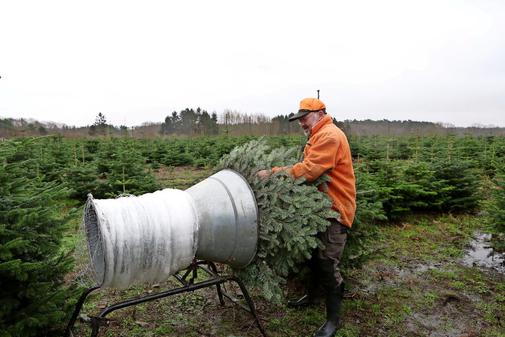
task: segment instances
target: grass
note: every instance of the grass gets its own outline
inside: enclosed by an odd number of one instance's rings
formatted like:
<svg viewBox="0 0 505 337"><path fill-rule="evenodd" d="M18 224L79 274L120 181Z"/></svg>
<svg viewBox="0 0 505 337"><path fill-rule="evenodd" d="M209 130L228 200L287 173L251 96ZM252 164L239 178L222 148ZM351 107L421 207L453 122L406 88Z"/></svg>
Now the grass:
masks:
<svg viewBox="0 0 505 337"><path fill-rule="evenodd" d="M153 172L157 180L163 188L174 188L184 190L188 188L212 174L212 169L206 168L193 167L189 166L173 167L162 166Z"/></svg>
<svg viewBox="0 0 505 337"><path fill-rule="evenodd" d="M348 288L343 304L342 327L336 336L343 337L374 336L429 336L435 333L439 336L466 336L505 337L505 276L473 267L463 266L460 262L467 244L476 230L485 230L478 216L445 216L415 216L398 225L382 226L374 244L379 246L379 253L359 269L345 271ZM228 301L222 307L217 299L215 288L207 288L119 310L109 315L109 325L101 329L100 336L168 336L230 336L255 337L260 335L251 315ZM252 293L261 319L271 337L304 337L310 335L324 320L324 306L295 310L266 302ZM89 298L83 310L86 315L95 315L105 306L127 298L178 286L175 281L171 280L155 288L137 286L124 291L102 290ZM162 168L155 173L162 186L184 189L212 174L209 169L181 168ZM90 330L87 324L77 323L74 336L89 336ZM226 290L241 299L241 294L236 287L226 284ZM289 297L298 295L290 288L286 288ZM69 245L80 239L73 238Z"/></svg>

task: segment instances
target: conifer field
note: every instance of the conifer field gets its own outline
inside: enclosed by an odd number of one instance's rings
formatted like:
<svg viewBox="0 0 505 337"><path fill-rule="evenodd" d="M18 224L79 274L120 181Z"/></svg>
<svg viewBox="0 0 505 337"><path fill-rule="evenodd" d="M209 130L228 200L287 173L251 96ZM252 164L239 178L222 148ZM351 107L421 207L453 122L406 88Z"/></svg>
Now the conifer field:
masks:
<svg viewBox="0 0 505 337"><path fill-rule="evenodd" d="M236 271L248 285L265 327L271 336L307 336L324 318L322 308L311 308L298 311L284 307L286 297L300 295L304 270L302 262L317 244L307 233L324 229L324 223L315 218L283 239L283 231L296 216L288 207L294 203L308 205L307 212L316 214L319 193L316 188L280 175L266 187L254 181L254 172L266 166L296 162L306 140L300 136L280 136L261 138L251 136L137 139L128 137L102 138L47 137L0 139L0 337L23 336L56 336L62 333L78 297L86 285L84 244L80 226L84 202L89 192L96 198L112 198L125 194L137 195L165 188L185 189L223 167L231 167L244 174L257 193L257 200L271 213L263 212L262 241L258 255L267 265L256 264L248 271ZM348 288L344 302L343 327L337 336L505 336L505 275L495 270L463 265L461 261L475 232L492 233L490 244L498 252L505 252L505 137L441 136L396 137L374 136L365 137L349 136L358 187L358 208L343 262ZM109 326L102 329L101 336L260 336L250 315L231 303L221 307L215 297L215 291L204 290L118 311L111 316ZM105 290L92 297L81 318L94 315L106 305L125 297L156 291L167 285L133 287L125 291ZM77 322L75 336L89 336L90 330L84 322ZM304 197L295 200L285 197L292 189Z"/></svg>

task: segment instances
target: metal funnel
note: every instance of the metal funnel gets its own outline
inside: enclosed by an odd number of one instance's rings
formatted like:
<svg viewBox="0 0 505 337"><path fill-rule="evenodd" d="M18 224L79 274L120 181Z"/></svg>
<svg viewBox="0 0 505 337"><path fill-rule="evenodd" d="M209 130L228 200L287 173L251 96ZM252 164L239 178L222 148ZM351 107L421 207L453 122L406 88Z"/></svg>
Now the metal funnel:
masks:
<svg viewBox="0 0 505 337"><path fill-rule="evenodd" d="M229 169L224 169L186 190L193 199L198 218L199 226L196 257L202 259L228 264L237 268L244 267L249 264L254 257L256 252L258 237L258 210L254 194L244 177L237 172Z"/></svg>
<svg viewBox="0 0 505 337"><path fill-rule="evenodd" d="M201 259L228 264L236 268L246 267L255 256L258 237L258 212L255 197L246 180L237 172L230 170L223 170L184 191L172 189L167 189L139 196L123 197L116 199L97 200L89 196L84 212L84 221L89 251L97 283L102 286L124 288L134 283L151 283L163 281L176 272L188 266L195 256Z"/></svg>

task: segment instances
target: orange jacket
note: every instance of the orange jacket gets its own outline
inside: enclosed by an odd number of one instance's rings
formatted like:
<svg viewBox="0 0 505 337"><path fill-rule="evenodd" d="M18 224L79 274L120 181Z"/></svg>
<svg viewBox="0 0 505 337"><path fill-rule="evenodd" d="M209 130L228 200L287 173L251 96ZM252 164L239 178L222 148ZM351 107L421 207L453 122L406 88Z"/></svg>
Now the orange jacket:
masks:
<svg viewBox="0 0 505 337"><path fill-rule="evenodd" d="M286 170L296 179L301 177L305 177L307 181L313 181L325 173L327 173L331 180L328 184L327 192L333 202L332 208L339 212L340 216L336 219L346 226L351 227L353 222L356 208L356 196L355 179L350 148L348 141L345 135L339 128L334 125L330 116L326 115L313 127L308 141L304 149L304 160L290 167L274 167L271 171L276 172L282 170Z"/></svg>

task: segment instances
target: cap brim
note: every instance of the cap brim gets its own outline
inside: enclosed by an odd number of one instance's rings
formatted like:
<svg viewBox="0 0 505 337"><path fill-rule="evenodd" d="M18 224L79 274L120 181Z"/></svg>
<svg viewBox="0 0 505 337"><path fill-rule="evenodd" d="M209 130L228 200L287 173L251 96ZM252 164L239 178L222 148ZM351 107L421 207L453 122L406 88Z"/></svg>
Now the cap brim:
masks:
<svg viewBox="0 0 505 337"><path fill-rule="evenodd" d="M310 113L312 111L301 111L297 113L290 117L289 118L289 122L294 121L299 119Z"/></svg>

